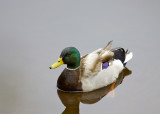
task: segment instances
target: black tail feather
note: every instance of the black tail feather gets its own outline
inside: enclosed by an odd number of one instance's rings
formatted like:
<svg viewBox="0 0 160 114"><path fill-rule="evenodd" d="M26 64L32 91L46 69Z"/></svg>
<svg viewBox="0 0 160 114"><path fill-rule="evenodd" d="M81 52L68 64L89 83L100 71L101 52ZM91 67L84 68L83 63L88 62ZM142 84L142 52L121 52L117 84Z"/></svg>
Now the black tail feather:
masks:
<svg viewBox="0 0 160 114"><path fill-rule="evenodd" d="M124 49L122 48L120 48L116 50L111 51L114 52L114 57L112 58L120 60L123 64L125 67L125 62L124 64L125 59L125 55L126 53Z"/></svg>

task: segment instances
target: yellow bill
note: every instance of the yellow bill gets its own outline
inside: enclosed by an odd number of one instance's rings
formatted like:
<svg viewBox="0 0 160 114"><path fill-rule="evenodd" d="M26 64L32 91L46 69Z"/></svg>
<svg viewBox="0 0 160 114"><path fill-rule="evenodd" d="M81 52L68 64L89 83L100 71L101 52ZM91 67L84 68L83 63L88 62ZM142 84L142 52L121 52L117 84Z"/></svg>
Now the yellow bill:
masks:
<svg viewBox="0 0 160 114"><path fill-rule="evenodd" d="M55 62L55 63L51 65L50 69L54 69L62 65L63 64L65 63L63 62L62 58L60 58L56 61L58 62Z"/></svg>

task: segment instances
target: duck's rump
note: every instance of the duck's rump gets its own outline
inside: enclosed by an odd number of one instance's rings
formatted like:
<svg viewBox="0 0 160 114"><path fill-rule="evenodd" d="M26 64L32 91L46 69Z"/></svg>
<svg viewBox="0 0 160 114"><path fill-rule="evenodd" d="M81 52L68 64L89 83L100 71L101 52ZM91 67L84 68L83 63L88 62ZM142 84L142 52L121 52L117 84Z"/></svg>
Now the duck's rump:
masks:
<svg viewBox="0 0 160 114"><path fill-rule="evenodd" d="M117 60L120 60L124 65L125 57L126 54L124 53L126 53L124 49L122 48L118 48L120 49L112 50L112 51L114 54L113 58Z"/></svg>

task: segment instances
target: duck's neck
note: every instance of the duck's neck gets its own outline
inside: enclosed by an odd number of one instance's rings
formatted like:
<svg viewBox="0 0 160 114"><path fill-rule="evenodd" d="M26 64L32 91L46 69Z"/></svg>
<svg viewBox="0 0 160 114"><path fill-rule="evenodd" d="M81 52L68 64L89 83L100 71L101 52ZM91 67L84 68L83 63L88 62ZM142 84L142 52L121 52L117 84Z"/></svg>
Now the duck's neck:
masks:
<svg viewBox="0 0 160 114"><path fill-rule="evenodd" d="M67 69L74 70L76 70L78 67L79 69L80 63L79 61L74 64L67 64Z"/></svg>

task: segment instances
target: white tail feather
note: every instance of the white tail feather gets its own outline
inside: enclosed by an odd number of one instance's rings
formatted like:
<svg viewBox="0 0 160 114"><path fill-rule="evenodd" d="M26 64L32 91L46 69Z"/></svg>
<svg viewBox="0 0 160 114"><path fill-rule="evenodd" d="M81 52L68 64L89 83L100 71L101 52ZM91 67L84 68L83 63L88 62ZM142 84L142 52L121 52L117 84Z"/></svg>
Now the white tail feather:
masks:
<svg viewBox="0 0 160 114"><path fill-rule="evenodd" d="M126 63L130 60L132 59L133 55L133 53L132 52L128 52L127 54L126 52L126 55L124 63Z"/></svg>

